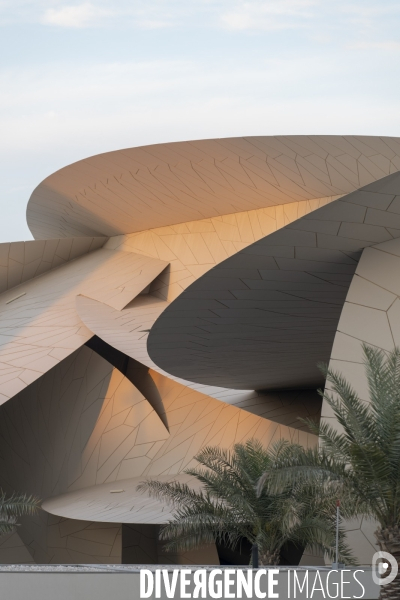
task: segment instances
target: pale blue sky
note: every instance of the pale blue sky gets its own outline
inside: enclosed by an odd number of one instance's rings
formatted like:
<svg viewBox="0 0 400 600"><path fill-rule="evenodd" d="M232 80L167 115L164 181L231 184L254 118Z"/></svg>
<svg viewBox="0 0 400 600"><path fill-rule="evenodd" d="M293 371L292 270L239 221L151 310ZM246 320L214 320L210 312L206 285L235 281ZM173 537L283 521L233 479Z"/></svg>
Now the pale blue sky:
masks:
<svg viewBox="0 0 400 600"><path fill-rule="evenodd" d="M400 135L400 2L390 0L255 0L96 0L80 2L57 0L0 0L0 146L1 202L0 242L31 238L25 222L25 207L31 192L42 179L60 167L90 155L129 146L188 139L242 135L327 133L338 134Z"/></svg>

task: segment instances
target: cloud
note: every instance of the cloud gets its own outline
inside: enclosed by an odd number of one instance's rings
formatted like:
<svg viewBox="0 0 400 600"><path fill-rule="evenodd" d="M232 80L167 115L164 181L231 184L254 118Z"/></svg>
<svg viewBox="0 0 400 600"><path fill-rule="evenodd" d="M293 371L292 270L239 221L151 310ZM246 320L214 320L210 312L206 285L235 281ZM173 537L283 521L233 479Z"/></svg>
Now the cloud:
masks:
<svg viewBox="0 0 400 600"><path fill-rule="evenodd" d="M371 41L365 42L366 41L354 43L348 46L350 49L375 50L400 51L400 42L396 41L391 41L387 41L375 42Z"/></svg>
<svg viewBox="0 0 400 600"><path fill-rule="evenodd" d="M179 22L179 1L174 9L174 1L168 10L164 4L154 0L153 5L149 6L145 0L137 0L133 2L128 2L121 0L117 3L113 3L108 0L95 0L91 2L83 2L82 4L66 5L48 8L42 14L40 21L46 25L71 28L78 28L97 27L107 25L118 26L127 24L138 29L158 29L168 27Z"/></svg>
<svg viewBox="0 0 400 600"><path fill-rule="evenodd" d="M78 5L63 6L59 8L51 8L46 10L41 20L43 24L72 28L81 28L96 25L100 19L114 14L109 10L85 2L85 3Z"/></svg>
<svg viewBox="0 0 400 600"><path fill-rule="evenodd" d="M315 16L312 8L319 4L318 0L281 0L277 3L276 0L266 0L262 1L239 2L236 7L221 14L220 20L223 27L233 30L270 30L302 27L304 20L311 18Z"/></svg>
<svg viewBox="0 0 400 600"><path fill-rule="evenodd" d="M387 0L379 4L374 0L150 0L0 0L0 23L7 24L23 22L33 24L40 22L50 26L71 28L106 27L116 30L129 28L139 30L169 28L181 31L208 29L214 31L220 29L238 32L307 29L309 34L323 34L332 33L338 40L349 37L355 41L367 33L382 40L383 29L395 32L400 8L398 0Z"/></svg>

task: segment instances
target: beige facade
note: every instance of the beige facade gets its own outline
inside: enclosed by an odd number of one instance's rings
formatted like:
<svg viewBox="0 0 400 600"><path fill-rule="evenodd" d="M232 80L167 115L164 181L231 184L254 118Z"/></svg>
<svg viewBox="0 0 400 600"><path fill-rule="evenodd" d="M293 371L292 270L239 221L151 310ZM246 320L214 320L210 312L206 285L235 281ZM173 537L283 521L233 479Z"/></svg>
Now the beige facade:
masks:
<svg viewBox="0 0 400 600"><path fill-rule="evenodd" d="M400 139L346 136L288 136L195 141L122 150L86 159L56 172L35 189L28 204L27 217L35 241L0 244L0 470L2 487L40 495L44 509L35 519L26 519L17 533L0 540L1 562L141 562L216 563L220 558L214 546L190 555L166 556L157 541L157 528L171 516L169 507L137 493L137 483L145 477L189 480L183 472L204 445L228 447L255 436L267 446L282 437L310 446L318 443L297 417L320 418L321 404L316 390L325 384L315 364L324 360L342 371L365 398L365 382L359 353L362 340L389 351L400 339L400 287L396 275L400 264ZM349 536L361 561L367 564L373 551L373 523L351 523ZM324 405L321 417L332 418Z"/></svg>

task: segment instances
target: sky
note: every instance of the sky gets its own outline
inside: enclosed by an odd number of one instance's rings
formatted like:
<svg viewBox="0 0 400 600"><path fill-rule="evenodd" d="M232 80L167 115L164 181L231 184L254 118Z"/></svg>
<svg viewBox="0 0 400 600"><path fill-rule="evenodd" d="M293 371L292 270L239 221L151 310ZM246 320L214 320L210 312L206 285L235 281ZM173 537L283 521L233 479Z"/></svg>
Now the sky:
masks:
<svg viewBox="0 0 400 600"><path fill-rule="evenodd" d="M343 134L400 136L400 2L389 0L98 0L87 1L37 0L0 0L0 210L0 242L32 239L25 218L26 205L33 189L48 175L66 165L94 154L134 146L182 140L234 136L302 134Z"/></svg>

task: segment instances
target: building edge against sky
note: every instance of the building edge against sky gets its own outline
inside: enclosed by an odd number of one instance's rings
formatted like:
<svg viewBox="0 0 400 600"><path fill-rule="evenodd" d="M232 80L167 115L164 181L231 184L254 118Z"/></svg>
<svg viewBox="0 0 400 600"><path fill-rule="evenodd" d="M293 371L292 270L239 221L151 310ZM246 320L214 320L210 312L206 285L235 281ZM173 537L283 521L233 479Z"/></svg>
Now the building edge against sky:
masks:
<svg viewBox="0 0 400 600"><path fill-rule="evenodd" d="M363 399L367 400L361 353L361 341L389 351L400 340L400 138L351 136L289 136L218 139L156 145L107 153L79 161L49 176L34 191L28 203L27 219L35 241L0 244L0 474L3 487L40 495L44 509L37 517L24 520L17 533L1 538L0 562L78 563L115 562L205 564L239 560L214 547L167 557L157 542L157 528L171 516L167 506L136 493L137 483L146 477L192 481L183 473L203 445L226 447L255 436L267 445L281 436L310 447L319 441L298 422L298 416L333 418L315 390L325 384L315 364L324 360L343 372ZM374 551L373 523L349 522L349 540L361 563L368 564ZM303 556L303 563L318 563L319 557Z"/></svg>

